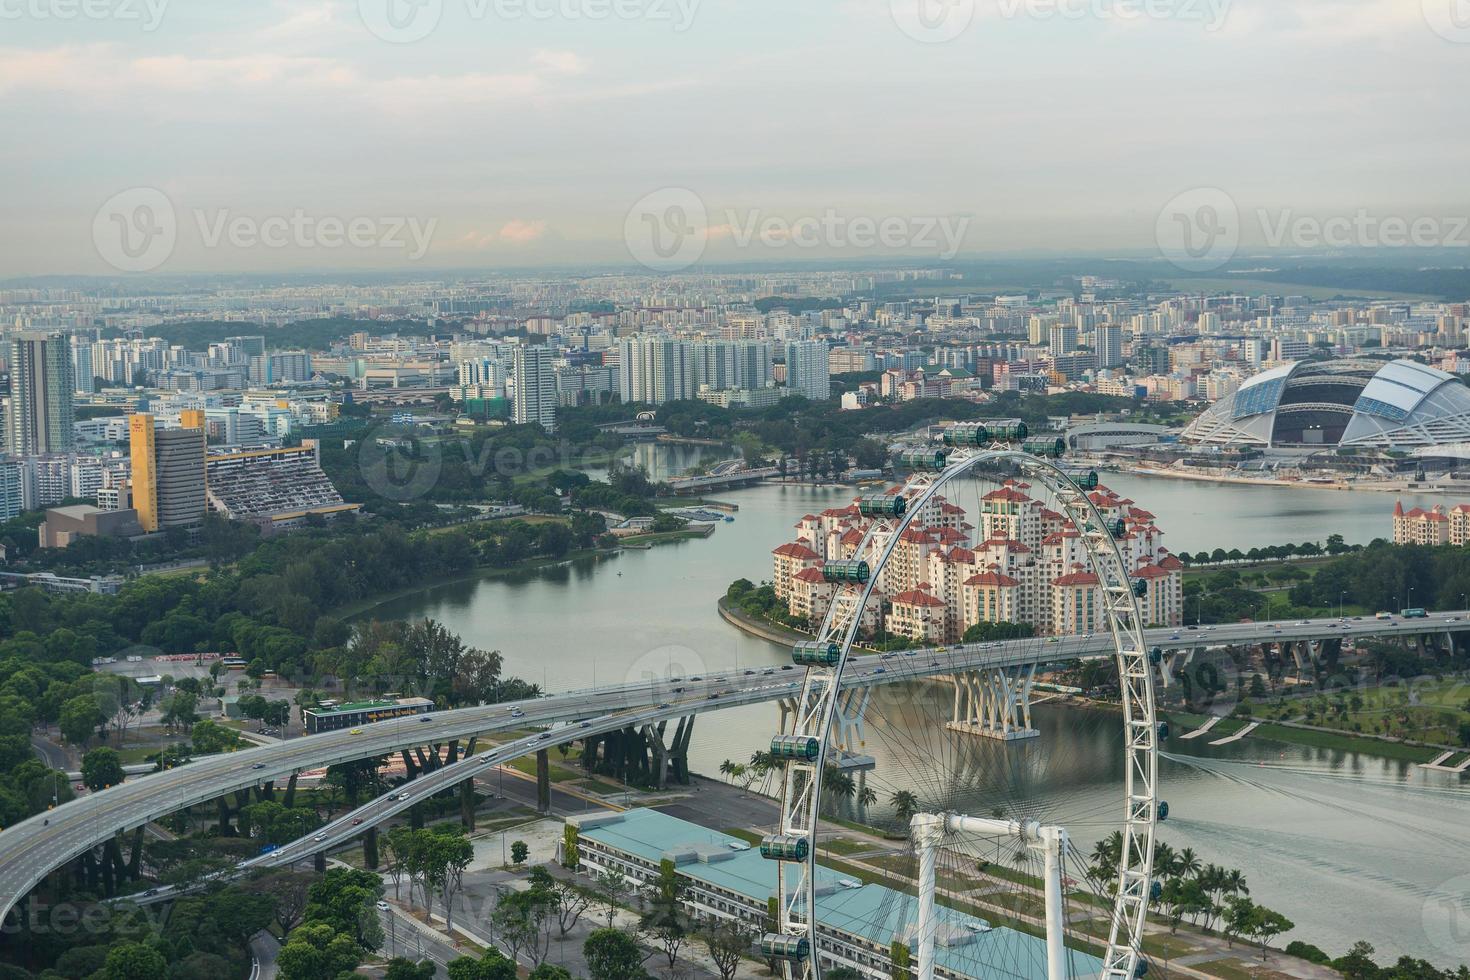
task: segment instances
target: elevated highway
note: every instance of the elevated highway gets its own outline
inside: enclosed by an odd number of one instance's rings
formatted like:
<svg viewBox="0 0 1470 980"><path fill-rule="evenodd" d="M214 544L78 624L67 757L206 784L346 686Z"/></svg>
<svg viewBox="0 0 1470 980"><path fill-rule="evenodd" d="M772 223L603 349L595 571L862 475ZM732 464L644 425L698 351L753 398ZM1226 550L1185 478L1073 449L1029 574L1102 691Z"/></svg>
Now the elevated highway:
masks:
<svg viewBox="0 0 1470 980"><path fill-rule="evenodd" d="M396 719L201 759L176 769L150 774L78 799L0 832L0 917L52 871L107 840L179 810L306 770L475 736L543 726L564 726L516 741L425 774L393 793L409 799L379 799L328 825L324 831L251 861L252 865L277 865L328 848L412 806L422 794L451 786L488 763L504 763L531 752L631 726L790 697L800 673L789 667L722 671L695 678L663 678L561 693L530 701L476 707ZM1112 638L1098 635L956 645L882 657L870 655L854 659L844 681L850 688L895 683L930 677L1112 656ZM1149 630L1148 643L1165 651L1227 646L1389 636L1421 636L1470 630L1470 613L1448 612L1417 619L1376 620L1370 617Z"/></svg>

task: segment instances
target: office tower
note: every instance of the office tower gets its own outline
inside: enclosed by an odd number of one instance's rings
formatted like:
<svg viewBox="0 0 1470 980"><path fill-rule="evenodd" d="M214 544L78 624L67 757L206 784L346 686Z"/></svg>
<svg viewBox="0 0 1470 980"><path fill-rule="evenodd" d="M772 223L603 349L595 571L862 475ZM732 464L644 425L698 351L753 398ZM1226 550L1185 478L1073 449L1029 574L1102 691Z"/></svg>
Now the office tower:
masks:
<svg viewBox="0 0 1470 980"><path fill-rule="evenodd" d="M132 497L140 526L148 533L173 527L196 525L202 521L206 504L206 439L203 411L189 410L181 413L181 429L157 429L152 414L136 413L130 417L130 446L132 466Z"/></svg>
<svg viewBox="0 0 1470 980"><path fill-rule="evenodd" d="M1096 344L1099 368L1113 368L1125 363L1123 353L1122 330L1120 325L1109 323L1103 323L1096 328Z"/></svg>
<svg viewBox="0 0 1470 980"><path fill-rule="evenodd" d="M263 356L266 352L265 336L237 336L226 338L226 342L237 348L246 359L253 356Z"/></svg>
<svg viewBox="0 0 1470 980"><path fill-rule="evenodd" d="M518 347L514 356L515 390L513 421L518 424L540 424L548 433L555 430L558 397L556 379L553 367L553 350L544 346Z"/></svg>
<svg viewBox="0 0 1470 980"><path fill-rule="evenodd" d="M23 456L70 451L73 445L74 398L75 382L70 344L65 334L26 331L14 335L10 350L10 402L7 420L7 449L13 456Z"/></svg>
<svg viewBox="0 0 1470 980"><path fill-rule="evenodd" d="M71 337L71 356L75 392L90 393L94 392L94 375L92 369L93 347L91 337L77 333Z"/></svg>
<svg viewBox="0 0 1470 980"><path fill-rule="evenodd" d="M786 346L786 383L792 394L799 394L815 401L823 401L831 398L828 345L819 341L790 342Z"/></svg>

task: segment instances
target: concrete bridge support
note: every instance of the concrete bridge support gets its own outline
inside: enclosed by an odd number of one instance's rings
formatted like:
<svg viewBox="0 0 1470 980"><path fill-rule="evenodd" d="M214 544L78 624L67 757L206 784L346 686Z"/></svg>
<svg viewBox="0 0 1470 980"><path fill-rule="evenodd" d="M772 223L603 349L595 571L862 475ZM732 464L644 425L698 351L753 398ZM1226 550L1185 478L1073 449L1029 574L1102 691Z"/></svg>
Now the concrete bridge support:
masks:
<svg viewBox="0 0 1470 980"><path fill-rule="evenodd" d="M949 730L1007 741L1035 737L1040 734L1031 724L1031 697L1036 667L1032 665L980 671L968 671L951 675L954 691L954 703L951 721L946 726Z"/></svg>
<svg viewBox="0 0 1470 980"><path fill-rule="evenodd" d="M874 758L866 753L864 719L873 691L872 687L860 687L841 692L837 697L832 736L836 751L835 765L841 770L872 770L876 764Z"/></svg>
<svg viewBox="0 0 1470 980"><path fill-rule="evenodd" d="M546 749L536 751L536 763L538 812L545 814L551 814L551 784L549 770L549 755Z"/></svg>

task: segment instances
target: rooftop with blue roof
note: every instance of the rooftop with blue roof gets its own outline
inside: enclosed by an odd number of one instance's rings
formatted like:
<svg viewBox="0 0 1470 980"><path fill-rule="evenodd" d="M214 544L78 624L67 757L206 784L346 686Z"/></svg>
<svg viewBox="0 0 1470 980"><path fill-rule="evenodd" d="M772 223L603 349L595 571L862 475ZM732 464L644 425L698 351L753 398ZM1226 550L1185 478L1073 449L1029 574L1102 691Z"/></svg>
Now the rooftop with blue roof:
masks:
<svg viewBox="0 0 1470 980"><path fill-rule="evenodd" d="M747 898L753 907L764 908L777 889L777 865L739 839L652 809L634 809L622 812L568 818L568 823L579 826L579 836L658 867L664 860L672 860L682 876ZM993 926L983 919L940 905L936 967L962 977L1046 980L1046 952L1044 940L1004 926ZM881 885L860 883L837 871L818 867L817 919L823 926L868 940L884 950L896 940L908 943L917 915L917 898ZM1073 949L1069 956L1069 975L1081 978L1095 976L1102 970L1099 958Z"/></svg>

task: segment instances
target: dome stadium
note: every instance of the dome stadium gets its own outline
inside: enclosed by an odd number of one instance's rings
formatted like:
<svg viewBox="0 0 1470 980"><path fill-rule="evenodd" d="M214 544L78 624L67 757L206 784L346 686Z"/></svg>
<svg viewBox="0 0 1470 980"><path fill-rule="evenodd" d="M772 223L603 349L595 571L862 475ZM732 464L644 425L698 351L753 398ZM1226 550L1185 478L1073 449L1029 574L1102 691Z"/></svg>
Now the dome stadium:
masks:
<svg viewBox="0 0 1470 980"><path fill-rule="evenodd" d="M1181 439L1200 445L1286 449L1354 448L1404 450L1470 440L1470 390L1457 376L1409 360L1379 361L1360 359L1301 361L1260 373L1247 380L1233 395L1216 403L1187 427Z"/></svg>

